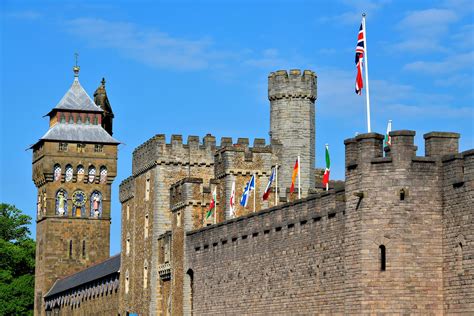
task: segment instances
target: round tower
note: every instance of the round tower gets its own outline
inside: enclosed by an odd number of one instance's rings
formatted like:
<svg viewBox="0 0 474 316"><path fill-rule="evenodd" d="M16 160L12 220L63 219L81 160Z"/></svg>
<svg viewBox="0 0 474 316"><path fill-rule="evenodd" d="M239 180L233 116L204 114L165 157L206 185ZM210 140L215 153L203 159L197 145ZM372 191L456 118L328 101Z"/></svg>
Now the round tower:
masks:
<svg viewBox="0 0 474 316"><path fill-rule="evenodd" d="M290 70L289 74L285 69L270 73L268 80L268 97L270 101L270 137L272 142L276 141L280 142L282 146L279 156L280 165L279 172L279 185L281 192L281 196L285 195L286 188L291 187L291 178L293 167L298 156L300 156L300 167L302 196L306 196L309 188L314 188L315 184L314 176L315 156L315 102L317 95L316 75L313 71L305 70L302 74L300 70Z"/></svg>

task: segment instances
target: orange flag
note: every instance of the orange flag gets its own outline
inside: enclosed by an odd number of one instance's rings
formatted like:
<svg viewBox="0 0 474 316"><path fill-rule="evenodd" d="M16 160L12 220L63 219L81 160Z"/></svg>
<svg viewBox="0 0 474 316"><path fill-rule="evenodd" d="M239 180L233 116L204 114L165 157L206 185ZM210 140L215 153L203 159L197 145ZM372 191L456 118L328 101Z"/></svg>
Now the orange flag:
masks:
<svg viewBox="0 0 474 316"><path fill-rule="evenodd" d="M291 195L294 191L295 185L295 181L298 174L299 164L298 158L295 163L292 175L292 181L290 189L290 193Z"/></svg>

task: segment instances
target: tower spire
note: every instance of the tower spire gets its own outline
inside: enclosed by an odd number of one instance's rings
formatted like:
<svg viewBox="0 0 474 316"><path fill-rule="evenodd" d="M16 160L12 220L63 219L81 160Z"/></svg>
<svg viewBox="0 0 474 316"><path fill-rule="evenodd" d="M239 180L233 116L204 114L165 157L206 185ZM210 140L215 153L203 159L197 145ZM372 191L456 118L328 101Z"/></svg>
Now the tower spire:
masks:
<svg viewBox="0 0 474 316"><path fill-rule="evenodd" d="M78 58L79 54L77 52L73 55L75 55L75 66L73 68L75 80L79 80L78 79L80 68L78 65Z"/></svg>

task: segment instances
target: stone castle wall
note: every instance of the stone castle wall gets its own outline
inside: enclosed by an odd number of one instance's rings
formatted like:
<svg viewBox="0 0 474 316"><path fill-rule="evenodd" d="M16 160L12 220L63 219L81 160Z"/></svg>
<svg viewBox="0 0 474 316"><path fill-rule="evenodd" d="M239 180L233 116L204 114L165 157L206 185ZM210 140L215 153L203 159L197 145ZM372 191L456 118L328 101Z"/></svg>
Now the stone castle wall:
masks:
<svg viewBox="0 0 474 316"><path fill-rule="evenodd" d="M235 219L210 227L187 233L186 238L186 271L192 270L192 298L193 314L215 314L231 311L235 314L251 314L292 313L339 312L343 311L344 267L343 257L344 241L342 232L344 231L344 213L343 192L333 193L316 196Z"/></svg>
<svg viewBox="0 0 474 316"><path fill-rule="evenodd" d="M446 314L461 313L469 313L474 311L474 249L472 245L474 238L473 206L474 202L474 149L458 154L444 156L442 160L442 177L444 212L443 223L443 249L444 263L443 268L444 304Z"/></svg>

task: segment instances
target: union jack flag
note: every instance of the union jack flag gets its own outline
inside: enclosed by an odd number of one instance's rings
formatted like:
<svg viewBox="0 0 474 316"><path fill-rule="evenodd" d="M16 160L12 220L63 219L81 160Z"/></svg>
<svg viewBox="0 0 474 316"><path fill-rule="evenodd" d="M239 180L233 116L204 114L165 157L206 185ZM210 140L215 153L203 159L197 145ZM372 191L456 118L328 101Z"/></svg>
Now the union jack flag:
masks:
<svg viewBox="0 0 474 316"><path fill-rule="evenodd" d="M357 71L357 73L355 85L355 92L359 95L361 95L361 91L363 87L362 70L362 64L364 56L365 50L365 41L364 34L363 25L361 22L361 24L358 35L358 39L356 49L355 60Z"/></svg>

